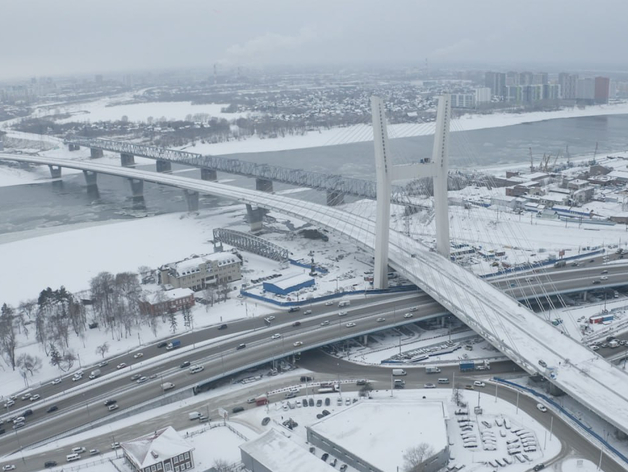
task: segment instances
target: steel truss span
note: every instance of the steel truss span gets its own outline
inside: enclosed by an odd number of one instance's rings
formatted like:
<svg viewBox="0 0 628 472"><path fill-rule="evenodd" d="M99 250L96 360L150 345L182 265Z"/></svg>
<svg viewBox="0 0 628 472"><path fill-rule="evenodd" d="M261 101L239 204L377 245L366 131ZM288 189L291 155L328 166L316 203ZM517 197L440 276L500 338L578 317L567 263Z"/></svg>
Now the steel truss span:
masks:
<svg viewBox="0 0 628 472"><path fill-rule="evenodd" d="M376 184L372 181L344 177L336 174L327 174L256 163L216 156L207 155L146 145L92 138L75 137L65 140L65 144L71 144L108 151L166 161L238 175L283 183L302 187L371 199L376 199ZM403 197L404 189L395 186L391 202L402 205L411 205L408 197Z"/></svg>
<svg viewBox="0 0 628 472"><path fill-rule="evenodd" d="M442 305L529 373L538 373L550 377L551 382L624 433L628 433L628 375L579 343L557 331L511 297L417 242L395 231L390 231L390 265ZM372 251L375 243L375 222L339 209L271 194L173 175L156 173L89 162L70 161L65 159L23 156L0 153L0 159L65 167L142 180L206 194L210 194L262 207L327 228L333 233L354 241L359 247ZM551 371L541 366L540 362L548 366Z"/></svg>
<svg viewBox="0 0 628 472"><path fill-rule="evenodd" d="M221 242L252 253L274 260L282 262L288 260L289 254L288 250L262 238L235 230L223 228L215 228L213 231L213 237L215 242Z"/></svg>

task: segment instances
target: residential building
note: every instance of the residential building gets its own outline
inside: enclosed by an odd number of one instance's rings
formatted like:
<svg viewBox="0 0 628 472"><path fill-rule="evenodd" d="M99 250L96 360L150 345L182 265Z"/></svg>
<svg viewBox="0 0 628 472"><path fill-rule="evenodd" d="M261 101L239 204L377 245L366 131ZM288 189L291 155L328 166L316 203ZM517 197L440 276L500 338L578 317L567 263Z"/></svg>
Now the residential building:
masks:
<svg viewBox="0 0 628 472"><path fill-rule="evenodd" d="M505 84L506 86L510 86L519 85L519 73L515 71L510 71L506 73L506 80Z"/></svg>
<svg viewBox="0 0 628 472"><path fill-rule="evenodd" d="M483 103L487 103L491 101L491 89L487 87L484 87L480 88L476 88L475 91L475 102L476 106Z"/></svg>
<svg viewBox="0 0 628 472"><path fill-rule="evenodd" d="M519 75L519 85L525 86L526 85L531 85L535 82L533 82L534 74L531 72L521 72Z"/></svg>
<svg viewBox="0 0 628 472"><path fill-rule="evenodd" d="M121 443L121 448L128 465L137 472L181 472L194 468L193 447L178 434L173 427L169 426L130 441Z"/></svg>
<svg viewBox="0 0 628 472"><path fill-rule="evenodd" d="M543 84L543 99L550 100L557 100L561 98L561 88L559 84Z"/></svg>
<svg viewBox="0 0 628 472"><path fill-rule="evenodd" d="M576 86L576 99L582 101L593 102L595 98L595 80L591 78L586 78L584 79L578 79Z"/></svg>
<svg viewBox="0 0 628 472"><path fill-rule="evenodd" d="M497 72L485 72L485 86L491 89L492 95L500 97L504 97L506 86L506 74Z"/></svg>
<svg viewBox="0 0 628 472"><path fill-rule="evenodd" d="M595 103L602 104L608 103L610 90L610 79L606 77L595 77L594 82L594 97Z"/></svg>
<svg viewBox="0 0 628 472"><path fill-rule="evenodd" d="M451 94L451 104L452 108L475 108L475 94Z"/></svg>
<svg viewBox="0 0 628 472"><path fill-rule="evenodd" d="M159 268L160 284L176 288L190 288L195 291L204 289L208 286L232 282L241 279L241 269L242 261L240 255L234 252L219 252L215 253L197 256L193 256L184 260L167 264Z"/></svg>
<svg viewBox="0 0 628 472"><path fill-rule="evenodd" d="M534 73L532 79L532 85L545 85L549 84L549 77L547 72L541 72L537 73Z"/></svg>
<svg viewBox="0 0 628 472"><path fill-rule="evenodd" d="M560 86L561 95L563 99L576 99L576 89L578 78L578 74L571 74L563 72L558 75L558 83Z"/></svg>

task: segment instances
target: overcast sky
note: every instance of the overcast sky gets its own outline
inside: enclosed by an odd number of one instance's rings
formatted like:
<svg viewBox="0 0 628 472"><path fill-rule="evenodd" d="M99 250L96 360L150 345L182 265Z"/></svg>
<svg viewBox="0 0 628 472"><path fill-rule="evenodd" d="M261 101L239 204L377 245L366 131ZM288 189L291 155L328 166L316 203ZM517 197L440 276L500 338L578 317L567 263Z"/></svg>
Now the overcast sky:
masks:
<svg viewBox="0 0 628 472"><path fill-rule="evenodd" d="M422 64L427 57L432 65L460 62L488 64L579 64L584 68L601 64L614 65L623 70L628 58L627 37L628 0L259 0L0 0L0 79L21 77L184 67L210 68L216 62L247 66L275 64L411 63Z"/></svg>

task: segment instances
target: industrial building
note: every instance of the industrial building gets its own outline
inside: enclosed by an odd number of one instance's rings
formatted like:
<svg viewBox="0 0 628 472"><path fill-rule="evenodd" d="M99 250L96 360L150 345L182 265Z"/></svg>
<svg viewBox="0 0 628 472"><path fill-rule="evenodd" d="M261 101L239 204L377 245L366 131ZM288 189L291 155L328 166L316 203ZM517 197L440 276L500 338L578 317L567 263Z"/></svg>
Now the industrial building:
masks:
<svg viewBox="0 0 628 472"><path fill-rule="evenodd" d="M402 468L404 452L421 444L427 444L431 451L424 460L425 472L436 472L447 465L449 458L449 445L446 423L448 416L444 403L437 401L418 401L409 399L395 398L360 401L343 410L333 413L310 426L306 426L308 442L327 453L361 472L389 472ZM382 431L382 434L374 434L373 431Z"/></svg>
<svg viewBox="0 0 628 472"><path fill-rule="evenodd" d="M155 315L180 311L185 308L190 308L195 305L194 293L191 289L183 288L157 292L151 295L145 300L140 301L139 306L141 312Z"/></svg>
<svg viewBox="0 0 628 472"><path fill-rule="evenodd" d="M295 273L278 278L272 281L266 282L263 283L263 289L268 292L280 295L285 295L302 289L303 288L310 287L315 285L315 280L309 275L301 273Z"/></svg>

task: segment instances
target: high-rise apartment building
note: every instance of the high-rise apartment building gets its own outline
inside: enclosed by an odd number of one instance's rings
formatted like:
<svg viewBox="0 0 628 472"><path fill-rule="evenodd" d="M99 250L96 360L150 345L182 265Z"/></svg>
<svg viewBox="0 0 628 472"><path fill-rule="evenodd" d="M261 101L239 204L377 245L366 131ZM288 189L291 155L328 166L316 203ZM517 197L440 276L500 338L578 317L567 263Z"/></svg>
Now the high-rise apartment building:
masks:
<svg viewBox="0 0 628 472"><path fill-rule="evenodd" d="M578 79L578 75L564 72L559 74L558 78L558 82L560 86L561 91L561 95L563 99L576 99L576 87Z"/></svg>
<svg viewBox="0 0 628 472"><path fill-rule="evenodd" d="M502 97L505 95L506 81L506 74L497 72L485 72L485 86L491 89L491 93L495 96Z"/></svg>
<svg viewBox="0 0 628 472"><path fill-rule="evenodd" d="M606 77L595 77L594 82L594 97L595 103L603 104L608 103L609 98L610 86L610 79Z"/></svg>
<svg viewBox="0 0 628 472"><path fill-rule="evenodd" d="M491 101L491 89L487 87L484 87L480 88L476 88L475 91L475 104L487 103Z"/></svg>

